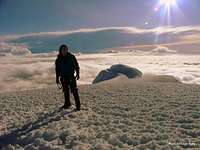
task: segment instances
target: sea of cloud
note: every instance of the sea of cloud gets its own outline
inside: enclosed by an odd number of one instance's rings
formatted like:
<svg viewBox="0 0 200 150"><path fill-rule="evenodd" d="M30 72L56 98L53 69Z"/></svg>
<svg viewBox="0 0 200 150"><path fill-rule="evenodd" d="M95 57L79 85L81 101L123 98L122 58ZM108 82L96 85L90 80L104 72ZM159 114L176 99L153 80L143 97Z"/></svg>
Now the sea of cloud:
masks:
<svg viewBox="0 0 200 150"><path fill-rule="evenodd" d="M180 81L184 83L193 84L200 84L200 55L185 55L177 54L175 50L171 50L167 48L162 46L158 46L158 47L148 52L144 52L139 50L134 50L126 52L113 52L90 54L77 54L76 56L79 62L81 70L80 75L81 77L77 84L91 84L94 79L99 72L104 69L108 68L114 64L124 64L138 69L144 73L142 74L168 75L174 76ZM0 57L0 91L2 92L6 91L21 90L33 88L44 88L57 85L55 83L55 61L57 52L50 52L52 53L40 54L31 54L29 53L25 55L11 55Z"/></svg>
<svg viewBox="0 0 200 150"><path fill-rule="evenodd" d="M25 89L46 87L54 85L55 87L55 67L54 63L56 58L57 52L51 50L57 50L61 43L67 43L73 51L77 53L81 51L83 53L88 52L96 54L77 54L81 69L81 78L78 83L81 84L90 84L99 72L104 69L109 68L111 65L120 63L134 67L140 70L144 73L171 75L175 77L183 83L193 83L198 84L200 83L199 66L200 26L185 26L181 27L162 27L150 29L141 29L133 27L117 27L95 28L81 29L70 31L40 32L42 33L31 33L16 35L4 35L0 36L0 92Z"/></svg>

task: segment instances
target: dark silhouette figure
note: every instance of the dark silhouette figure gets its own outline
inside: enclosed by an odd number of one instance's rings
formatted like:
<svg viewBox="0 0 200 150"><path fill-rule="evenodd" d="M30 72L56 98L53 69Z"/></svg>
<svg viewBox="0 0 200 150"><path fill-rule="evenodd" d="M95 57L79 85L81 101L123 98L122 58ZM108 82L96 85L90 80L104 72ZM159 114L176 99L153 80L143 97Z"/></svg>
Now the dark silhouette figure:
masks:
<svg viewBox="0 0 200 150"><path fill-rule="evenodd" d="M76 108L77 111L79 111L81 106L79 97L77 85L76 80L80 79L79 78L79 65L75 56L68 51L68 47L65 45L61 45L59 49L59 53L55 63L56 69L55 67L56 73L56 83L59 84L61 82L64 94L65 100L65 102L62 108L67 109L71 106L70 97L70 90L73 95L75 100ZM76 76L74 76L74 75L76 71Z"/></svg>

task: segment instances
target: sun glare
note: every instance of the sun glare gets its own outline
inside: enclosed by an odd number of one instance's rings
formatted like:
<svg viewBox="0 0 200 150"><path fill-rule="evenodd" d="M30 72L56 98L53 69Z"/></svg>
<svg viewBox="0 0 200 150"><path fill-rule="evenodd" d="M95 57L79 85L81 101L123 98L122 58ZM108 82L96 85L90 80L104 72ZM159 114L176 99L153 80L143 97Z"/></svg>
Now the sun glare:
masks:
<svg viewBox="0 0 200 150"><path fill-rule="evenodd" d="M176 4L176 0L160 0L160 4L163 5L170 6Z"/></svg>
<svg viewBox="0 0 200 150"><path fill-rule="evenodd" d="M182 16L184 15L179 6L179 2L180 4L181 0L158 0L158 2L154 8L154 12L159 13L160 13L160 18L158 27L159 26L170 26L174 23L172 21L171 23L174 14L178 15L182 15ZM157 43L159 39L159 34L157 34L155 38L155 43Z"/></svg>

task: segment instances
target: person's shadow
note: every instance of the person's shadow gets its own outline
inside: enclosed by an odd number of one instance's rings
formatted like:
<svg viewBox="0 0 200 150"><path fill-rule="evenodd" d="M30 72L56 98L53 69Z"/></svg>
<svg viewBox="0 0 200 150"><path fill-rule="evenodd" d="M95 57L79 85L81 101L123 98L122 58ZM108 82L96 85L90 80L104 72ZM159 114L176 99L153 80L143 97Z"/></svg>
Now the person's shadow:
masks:
<svg viewBox="0 0 200 150"><path fill-rule="evenodd" d="M19 144L17 141L19 137L25 135L30 132L48 124L55 121L58 121L65 115L72 113L75 110L68 111L64 111L60 108L61 109L54 110L53 112L49 112L44 114L35 121L33 122L28 123L22 126L21 128L13 130L13 132L11 129L10 133L5 134L0 136L0 149L10 144Z"/></svg>

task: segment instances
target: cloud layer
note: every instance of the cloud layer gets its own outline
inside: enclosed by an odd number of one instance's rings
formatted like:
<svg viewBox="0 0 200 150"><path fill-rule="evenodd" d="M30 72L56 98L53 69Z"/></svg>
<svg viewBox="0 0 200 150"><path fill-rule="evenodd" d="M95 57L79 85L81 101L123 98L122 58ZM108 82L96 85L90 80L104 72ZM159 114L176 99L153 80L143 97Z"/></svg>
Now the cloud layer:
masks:
<svg viewBox="0 0 200 150"><path fill-rule="evenodd" d="M96 28L81 29L70 31L44 32L38 33L33 33L18 35L10 35L0 36L0 41L5 42L9 45L14 43L16 45L22 44L29 48L33 53L44 53L57 50L60 44L65 43L69 44L70 48L75 52L98 52L107 49L111 49L124 48L128 46L133 49L139 48L144 51L148 50L152 50L152 46L156 46L160 45L176 50L180 53L199 53L200 39L200 26L185 26L181 27L161 27L150 29L140 29L133 27L118 27Z"/></svg>
<svg viewBox="0 0 200 150"><path fill-rule="evenodd" d="M57 54L57 50L60 44L66 43L69 44L72 51L85 53L90 52L106 52L108 53L82 54L77 56L81 67L81 79L78 84L90 84L96 76L98 72L111 66L111 65L121 63L138 69L145 73L172 75L184 83L195 83L200 84L199 56L200 52L200 26L186 26L184 27L163 27L151 29L140 29L132 27L113 27L89 29L82 29L71 31L32 33L21 35L10 35L0 36L0 90L3 91L16 90L30 88L47 87L55 85L55 81L54 62ZM183 54L197 54L199 55L181 55Z"/></svg>
<svg viewBox="0 0 200 150"><path fill-rule="evenodd" d="M15 55L24 55L31 54L31 51L29 50L27 45L23 44L13 44L2 42L0 44L0 56Z"/></svg>
<svg viewBox="0 0 200 150"><path fill-rule="evenodd" d="M158 54L170 54L177 53L177 51L175 50L170 50L169 48L162 46L157 46L156 48L152 50L153 53Z"/></svg>
<svg viewBox="0 0 200 150"><path fill-rule="evenodd" d="M139 69L144 74L169 75L176 77L180 81L184 83L189 83L200 84L200 69L199 64L200 55L182 55L171 53L171 50L163 48L166 52L165 55L159 55L157 54L160 50L157 51L153 50L148 53L140 51L124 52L113 53L97 54L82 54L77 57L80 64L81 72L80 71L81 78L78 82L78 84L90 84L101 70L108 68L114 64L123 64ZM55 78L54 63L56 56L52 54L43 56L38 54L36 55L32 55L17 57L2 57L0 60L0 92L6 91L19 90L33 88L37 88L55 86ZM163 54L163 50L160 51Z"/></svg>

